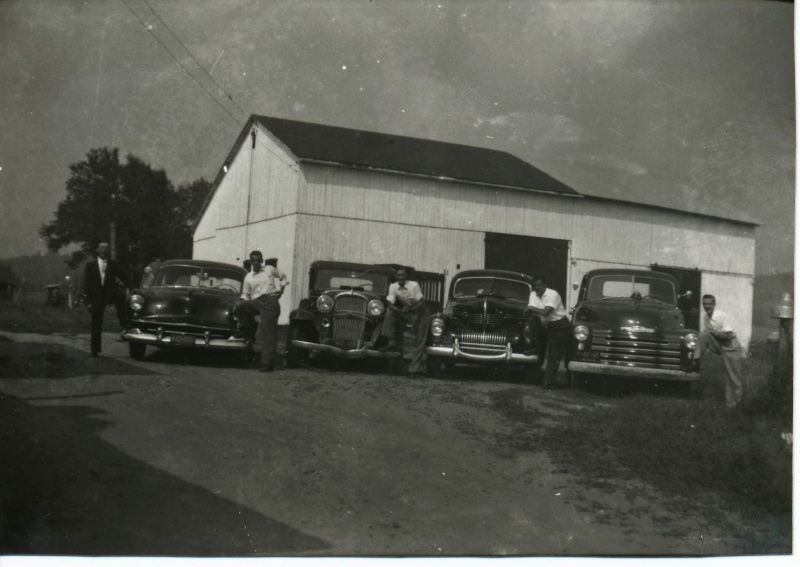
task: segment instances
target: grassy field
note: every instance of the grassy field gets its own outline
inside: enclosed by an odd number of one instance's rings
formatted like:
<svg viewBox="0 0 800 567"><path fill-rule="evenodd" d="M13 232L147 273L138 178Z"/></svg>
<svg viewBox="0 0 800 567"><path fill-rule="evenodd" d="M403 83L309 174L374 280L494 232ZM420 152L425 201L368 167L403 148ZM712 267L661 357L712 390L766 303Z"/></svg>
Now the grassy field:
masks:
<svg viewBox="0 0 800 567"><path fill-rule="evenodd" d="M45 293L26 293L21 302L14 302L6 301L0 302L0 330L46 334L60 333L69 334L88 334L90 330L90 315L85 308L75 309L69 309L65 307L55 308L45 304ZM119 331L119 323L113 306L107 306L104 315L104 331Z"/></svg>

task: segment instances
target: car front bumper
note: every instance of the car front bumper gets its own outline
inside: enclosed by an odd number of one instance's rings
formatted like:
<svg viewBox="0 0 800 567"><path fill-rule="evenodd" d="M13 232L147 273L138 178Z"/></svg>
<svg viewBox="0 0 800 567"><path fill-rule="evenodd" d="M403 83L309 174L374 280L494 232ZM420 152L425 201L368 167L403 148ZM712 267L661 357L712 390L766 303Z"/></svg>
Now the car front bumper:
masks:
<svg viewBox="0 0 800 567"><path fill-rule="evenodd" d="M426 352L428 356L444 357L477 362L508 362L528 364L537 364L541 361L538 355L528 355L513 352L510 344L506 345L503 351L492 354L478 354L466 352L462 350L458 339L454 339L452 346L430 346L426 347Z"/></svg>
<svg viewBox="0 0 800 567"><path fill-rule="evenodd" d="M121 338L126 341L133 343L147 344L157 346L175 346L191 348L193 347L204 348L234 350L247 350L252 346L243 339L236 338L222 339L207 337L195 337L192 344L182 342L179 344L173 341L173 335L169 335L165 334L160 337L156 334L142 331L136 328L128 329L122 333Z"/></svg>
<svg viewBox="0 0 800 567"><path fill-rule="evenodd" d="M629 377L662 380L668 380L689 382L700 380L700 372L688 372L677 370L638 367L632 366L611 365L587 362L571 361L567 365L568 371L573 372L610 376Z"/></svg>
<svg viewBox="0 0 800 567"><path fill-rule="evenodd" d="M375 358L396 358L402 356L402 353L398 351L383 352L378 350L365 347L357 349L344 349L331 345L316 343L307 341L293 340L292 345L296 348L322 353L338 357L355 359L368 357Z"/></svg>

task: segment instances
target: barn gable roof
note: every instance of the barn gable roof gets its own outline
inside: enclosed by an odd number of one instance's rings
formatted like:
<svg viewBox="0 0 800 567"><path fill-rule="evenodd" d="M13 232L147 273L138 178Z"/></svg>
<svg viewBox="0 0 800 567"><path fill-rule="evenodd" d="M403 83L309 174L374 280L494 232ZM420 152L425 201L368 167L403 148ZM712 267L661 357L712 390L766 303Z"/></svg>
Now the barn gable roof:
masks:
<svg viewBox="0 0 800 567"><path fill-rule="evenodd" d="M758 226L761 222L731 205L717 201L709 204L703 203L696 192L682 186L677 187L687 198L677 200L675 183L649 181L649 191L635 193L620 188L627 183L601 180L599 188L596 168L588 174L572 163L562 176L572 187L507 152L430 140L365 131L252 114L223 163L230 163L249 134L253 123L258 122L292 153L298 161L325 163L345 167L379 170L488 185L501 186L573 197L584 197L610 201L624 202ZM222 167L217 175L196 221L202 218L224 175Z"/></svg>
<svg viewBox="0 0 800 567"><path fill-rule="evenodd" d="M526 162L506 152L451 143L344 128L264 116L253 117L282 143L301 161L323 162L349 167L373 169L483 184L510 187L573 196L580 196L570 187Z"/></svg>

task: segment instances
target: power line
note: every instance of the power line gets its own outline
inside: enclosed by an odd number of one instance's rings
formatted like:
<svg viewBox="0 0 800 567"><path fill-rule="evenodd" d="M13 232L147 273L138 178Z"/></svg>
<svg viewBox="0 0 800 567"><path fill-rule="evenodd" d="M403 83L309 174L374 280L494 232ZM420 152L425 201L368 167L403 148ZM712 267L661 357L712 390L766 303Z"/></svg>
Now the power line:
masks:
<svg viewBox="0 0 800 567"><path fill-rule="evenodd" d="M169 32L172 36L181 46L195 63L211 80L218 89L233 103L237 110L245 116L244 121L233 115L229 109L218 100L200 81L179 59L167 45L153 31L153 26L147 24L134 10L126 0L120 0L151 35L172 57L178 64L213 101L225 111L225 113L241 127L243 127L249 117L247 113L241 109L225 91L205 70L196 59L156 13L145 0L143 1L155 16Z"/></svg>
<svg viewBox="0 0 800 567"><path fill-rule="evenodd" d="M155 16L163 25L172 36L178 43L189 55L196 64L203 72L214 84L219 90L223 92L239 111L246 116L249 116L233 99L231 95L226 92L213 78L209 72L205 70L204 66L197 60L191 52L183 43L152 7L147 0L142 0L148 7Z"/></svg>

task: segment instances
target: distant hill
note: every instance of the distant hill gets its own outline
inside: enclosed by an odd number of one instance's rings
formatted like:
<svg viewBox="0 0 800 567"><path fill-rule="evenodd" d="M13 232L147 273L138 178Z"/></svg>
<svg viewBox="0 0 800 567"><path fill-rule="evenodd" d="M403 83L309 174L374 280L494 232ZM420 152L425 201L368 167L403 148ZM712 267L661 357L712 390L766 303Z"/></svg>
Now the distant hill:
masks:
<svg viewBox="0 0 800 567"><path fill-rule="evenodd" d="M42 290L44 286L55 283L62 283L67 274L78 276L81 270L70 270L67 265L68 255L54 254L39 254L28 256L22 256L0 260L0 279L10 279L16 284L25 277L25 286L27 291L37 291Z"/></svg>

